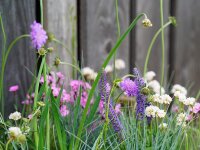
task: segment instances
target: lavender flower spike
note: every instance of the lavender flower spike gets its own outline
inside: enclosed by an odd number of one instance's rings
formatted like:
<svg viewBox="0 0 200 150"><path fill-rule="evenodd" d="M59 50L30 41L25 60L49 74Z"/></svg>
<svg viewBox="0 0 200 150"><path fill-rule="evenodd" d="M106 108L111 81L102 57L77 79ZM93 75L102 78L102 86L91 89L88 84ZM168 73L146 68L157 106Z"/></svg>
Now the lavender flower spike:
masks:
<svg viewBox="0 0 200 150"><path fill-rule="evenodd" d="M38 50L45 44L48 38L47 35L46 31L44 30L41 24L36 22L35 20L31 26L30 25L31 29L30 35L31 37L33 47L37 49Z"/></svg>
<svg viewBox="0 0 200 150"><path fill-rule="evenodd" d="M110 120L112 125L115 132L118 133L118 134L121 139L122 135L121 137L121 132L123 128L121 123L114 109L112 103L112 99L109 104L109 109L108 116ZM100 77L99 87L101 99L103 101L106 103L107 103L109 98L110 92L110 86L108 82L107 81L106 72L103 71L101 78Z"/></svg>
<svg viewBox="0 0 200 150"><path fill-rule="evenodd" d="M140 90L138 90L138 92L136 96L136 100L137 104L136 109L136 118L140 120L142 120L143 119L145 115L146 101L146 96L141 93L140 91L145 85L144 79L141 77L139 72L137 68L134 68L133 71L133 75L135 76L135 80L134 80L136 84Z"/></svg>

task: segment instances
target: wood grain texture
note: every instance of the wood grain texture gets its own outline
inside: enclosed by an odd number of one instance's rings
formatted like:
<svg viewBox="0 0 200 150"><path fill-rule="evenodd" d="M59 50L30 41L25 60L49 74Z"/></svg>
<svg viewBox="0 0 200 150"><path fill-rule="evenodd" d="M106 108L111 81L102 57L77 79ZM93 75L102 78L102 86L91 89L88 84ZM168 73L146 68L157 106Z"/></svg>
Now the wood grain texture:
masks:
<svg viewBox="0 0 200 150"><path fill-rule="evenodd" d="M185 86L190 86L188 85L193 84L193 85L191 93L195 95L200 88L200 78L199 80L200 72L200 50L199 46L200 32L199 23L200 25L200 19L198 15L200 12L200 1L190 0L191 1L184 0L180 0L178 1L177 2L177 10L176 14L178 26L175 30L176 37L175 46L175 53L174 51L175 58L174 62L175 66L175 83L179 83Z"/></svg>
<svg viewBox="0 0 200 150"><path fill-rule="evenodd" d="M44 21L45 29L55 35L56 39L60 40L71 52L71 54L73 49L72 44L72 28L74 28L75 32L75 37L76 35L76 21L74 25L70 19L70 17L76 17L76 1L74 0L64 0L66 1L60 0L56 0L58 1L52 0L44 0ZM72 63L72 58L65 48L64 48L60 45L53 44L55 51L48 57L48 61L50 65L52 65L54 60L57 56L61 58L61 61L63 61L68 63ZM63 65L59 67L58 71L59 70L65 74L68 79L72 76L72 68L69 66ZM74 51L75 57L76 59L76 52L77 54L76 47L76 42L75 44Z"/></svg>
<svg viewBox="0 0 200 150"><path fill-rule="evenodd" d="M159 0L137 0L136 4L137 4L136 8L137 14L141 13L143 12L147 14L148 18L152 21L153 27L149 28L145 28L141 25L142 21L138 23L136 31L136 63L135 61L136 67L137 67L143 72L144 65L147 52L148 48L153 37L157 31L160 27L160 4ZM153 47L148 66L148 70L152 70L156 72L157 76L158 81L160 79L161 69L161 51L162 53L161 44L161 36L159 36L155 43ZM168 60L168 30L165 30L165 73L167 76ZM164 22L167 22L168 20L169 6L168 1L164 1Z"/></svg>
<svg viewBox="0 0 200 150"><path fill-rule="evenodd" d="M20 96L18 98L19 102L25 98L27 90L28 90L32 80L32 75L27 71L26 66L32 72L33 72L36 60L35 50L31 49L30 39L23 39L16 44L11 51L10 56L9 54L7 65L6 65L4 85L5 92L4 96L5 100L5 111L6 111L5 115L9 114L10 112L14 111L14 104L15 100L14 95L13 93L8 92L9 86L17 84L19 85L20 89L17 94ZM12 40L13 40L18 36L29 33L30 29L30 25L35 19L35 1L31 0L22 0L18 1L8 0L1 0L0 3L0 12L2 13L4 25L7 36L7 43L10 44ZM2 34L1 32L0 41L0 45L2 45Z"/></svg>
<svg viewBox="0 0 200 150"><path fill-rule="evenodd" d="M86 17L85 23L86 29L81 31L84 35L82 36L86 38L86 43L82 43L82 44L86 44L82 46L83 50L83 60L84 66L89 66L97 71L100 67L103 61L106 57L116 42L117 38L117 28L116 21L115 4L115 0L87 0L81 5L85 5L86 9L84 15L85 13ZM129 24L129 0L122 0L124 1L118 0L119 6L119 19L121 27L121 34L125 31ZM127 73L129 69L129 38L127 37L125 41L122 44L117 53L117 57L122 59L125 60L126 64L127 65L126 70L123 71L123 74Z"/></svg>

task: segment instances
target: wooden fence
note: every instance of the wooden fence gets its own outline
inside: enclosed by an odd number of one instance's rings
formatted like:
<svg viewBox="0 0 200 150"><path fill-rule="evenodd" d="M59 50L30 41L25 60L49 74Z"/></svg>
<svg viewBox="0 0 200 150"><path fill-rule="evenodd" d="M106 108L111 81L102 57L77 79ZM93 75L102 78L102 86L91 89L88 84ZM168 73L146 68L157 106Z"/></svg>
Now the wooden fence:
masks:
<svg viewBox="0 0 200 150"><path fill-rule="evenodd" d="M45 29L51 32L71 50L83 64L83 66L89 66L97 70L117 40L117 32L115 8L115 0L44 0L44 13ZM167 21L169 15L176 16L178 25L177 28L171 27L165 30L165 42L166 52L165 57L166 67L166 77L174 74L173 83L179 83L185 86L193 84L191 92L195 95L200 87L200 52L199 48L200 40L200 17L198 16L200 12L200 1L194 0L164 0L165 21ZM125 40L119 49L117 56L125 60L127 67L124 73L130 72L135 65L142 70L144 65L147 49L153 36L160 26L159 5L159 0L119 0L119 17L122 34L136 15L142 12L146 13L153 23L153 27L146 29L142 27L140 22L135 29L131 32L129 37ZM30 72L33 72L36 65L36 52L31 48L29 40L22 40L14 47L8 59L5 75L5 97L6 103L5 108L12 112L12 106L14 97L11 93L7 92L10 85L19 84L21 90L19 92L21 100L25 99L25 94L31 83L32 76ZM30 24L35 20L40 20L40 13L39 0L0 0L0 11L3 17L4 26L6 30L7 38L7 43L9 43L18 36L29 32ZM153 48L148 69L153 70L157 73L159 78L161 63L161 49L160 40L157 40ZM57 51L49 57L50 64L56 55L67 62L73 61L66 50L60 46L56 46ZM63 66L61 69L69 76L71 73L70 67ZM0 45L2 45L2 31L0 31Z"/></svg>

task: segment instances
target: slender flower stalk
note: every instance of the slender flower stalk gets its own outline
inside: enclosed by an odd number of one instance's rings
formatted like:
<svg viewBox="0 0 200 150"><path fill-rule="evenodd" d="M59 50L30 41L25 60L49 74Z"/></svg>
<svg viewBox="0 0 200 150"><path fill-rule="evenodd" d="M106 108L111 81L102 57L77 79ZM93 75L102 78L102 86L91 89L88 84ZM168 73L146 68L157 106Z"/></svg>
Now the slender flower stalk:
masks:
<svg viewBox="0 0 200 150"><path fill-rule="evenodd" d="M122 138L121 133L121 132L123 128L121 123L113 107L112 100L110 98L111 92L113 91L111 91L109 83L107 81L106 72L103 71L99 84L99 87L101 99L103 101L107 104L106 114L106 118L107 116L111 122L112 125L114 130L119 136L121 138Z"/></svg>

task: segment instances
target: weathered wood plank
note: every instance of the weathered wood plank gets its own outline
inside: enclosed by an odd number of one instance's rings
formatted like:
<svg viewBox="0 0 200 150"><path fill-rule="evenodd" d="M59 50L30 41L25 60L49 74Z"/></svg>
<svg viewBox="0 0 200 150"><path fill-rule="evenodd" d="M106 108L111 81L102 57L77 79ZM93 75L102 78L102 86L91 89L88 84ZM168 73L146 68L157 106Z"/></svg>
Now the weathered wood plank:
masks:
<svg viewBox="0 0 200 150"><path fill-rule="evenodd" d="M198 15L200 12L200 1L190 0L191 1L183 0L179 0L181 1L177 1L177 11L176 13L178 26L175 30L176 37L175 46L175 53L174 51L175 58L174 62L175 66L175 82L178 83L185 85L183 86L188 86L193 83L193 87L191 93L194 94L200 89L200 81L199 77L200 73L200 58L199 60L200 54L199 46L200 30L199 26L200 22L200 17L199 19Z"/></svg>
<svg viewBox="0 0 200 150"><path fill-rule="evenodd" d="M84 2L86 3L82 3L86 9L84 14L86 15L85 18L86 18L85 23L86 29L81 31L82 35L82 36L86 38L84 45L82 46L83 50L83 58L84 66L89 66L97 71L100 67L103 61L116 42L117 38L117 26L116 21L115 4L115 0L88 0ZM129 24L129 0L122 0L124 1L118 0L119 6L119 19L121 27L121 33L123 33L128 26ZM117 57L122 59L125 60L127 66L125 71L123 71L123 75L124 73L129 71L129 38L127 37L125 41L122 44L117 54Z"/></svg>
<svg viewBox="0 0 200 150"><path fill-rule="evenodd" d="M8 92L9 86L16 84L18 84L20 88L18 92L19 97L18 98L19 101L23 100L30 85L32 80L32 75L27 71L26 67L32 72L33 72L36 60L36 51L31 48L30 41L29 39L23 39L16 44L11 51L10 56L9 54L7 65L6 65L4 85L5 91L4 100L5 98L5 107L6 115L14 110L14 106L15 100L13 93ZM0 3L0 12L2 13L5 30L5 31L7 35L7 42L8 44L18 36L29 33L30 28L30 24L35 20L35 1L31 0L22 0L18 1L8 0L1 0ZM2 35L1 33L0 40L0 44L2 47Z"/></svg>
<svg viewBox="0 0 200 150"><path fill-rule="evenodd" d="M44 0L44 25L46 30L54 34L56 38L57 39L61 41L68 49L71 53L75 53L74 54L75 59L77 54L76 47L76 1L74 0L64 0L66 1L60 0L56 0L58 1L52 0ZM54 60L57 56L61 58L61 60L68 63L72 63L72 58L68 51L62 46L60 45L54 44L55 51L48 57L48 61L50 65L52 65ZM70 66L62 65L63 66L59 66L59 70L64 73L67 77L69 79L72 75L72 69ZM73 41L73 36L75 36L74 39L74 44ZM72 20L73 17L73 22Z"/></svg>
<svg viewBox="0 0 200 150"><path fill-rule="evenodd" d="M138 0L136 3L137 14L143 12L147 14L148 18L152 21L153 27L149 28L145 28L141 25L141 21L137 26L136 33L136 67L138 67L143 73L143 69L147 52L150 43L153 37L156 32L160 27L160 5L159 1L151 0L145 1L147 0ZM153 47L148 66L148 70L152 70L156 72L157 73L157 77L155 77L159 80L160 79L161 69L161 50L162 52L161 45L161 36L159 36L158 39ZM165 77L167 77L168 61L168 30L165 30L165 65ZM169 6L168 1L164 1L164 22L167 22L168 20Z"/></svg>

